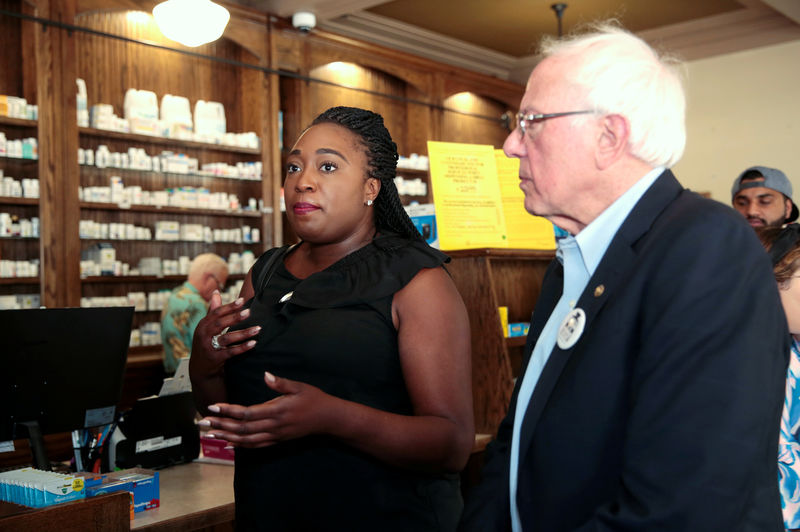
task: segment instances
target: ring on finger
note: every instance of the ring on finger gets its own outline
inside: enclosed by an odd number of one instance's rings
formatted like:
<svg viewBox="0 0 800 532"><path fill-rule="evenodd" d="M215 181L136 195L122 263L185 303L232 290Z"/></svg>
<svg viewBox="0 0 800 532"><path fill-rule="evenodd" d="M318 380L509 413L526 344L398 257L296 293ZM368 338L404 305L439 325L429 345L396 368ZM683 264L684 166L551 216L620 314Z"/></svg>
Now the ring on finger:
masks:
<svg viewBox="0 0 800 532"><path fill-rule="evenodd" d="M223 346L221 345L219 341L219 336L220 338L221 334L218 334L211 337L211 346L214 350L218 350L222 349Z"/></svg>

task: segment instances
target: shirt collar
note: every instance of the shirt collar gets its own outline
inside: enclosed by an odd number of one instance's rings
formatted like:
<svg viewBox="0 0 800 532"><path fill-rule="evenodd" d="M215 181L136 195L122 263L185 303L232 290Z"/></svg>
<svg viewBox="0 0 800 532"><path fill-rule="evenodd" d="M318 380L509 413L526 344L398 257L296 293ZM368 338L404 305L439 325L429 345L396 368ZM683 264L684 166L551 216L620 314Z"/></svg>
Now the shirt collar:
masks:
<svg viewBox="0 0 800 532"><path fill-rule="evenodd" d="M188 281L185 281L183 286L190 291L199 295L199 289L192 284L192 283L187 280Z"/></svg>
<svg viewBox="0 0 800 532"><path fill-rule="evenodd" d="M593 275L614 236L633 208L658 177L663 173L665 167L656 167L641 178L613 203L581 231L575 237L589 275Z"/></svg>

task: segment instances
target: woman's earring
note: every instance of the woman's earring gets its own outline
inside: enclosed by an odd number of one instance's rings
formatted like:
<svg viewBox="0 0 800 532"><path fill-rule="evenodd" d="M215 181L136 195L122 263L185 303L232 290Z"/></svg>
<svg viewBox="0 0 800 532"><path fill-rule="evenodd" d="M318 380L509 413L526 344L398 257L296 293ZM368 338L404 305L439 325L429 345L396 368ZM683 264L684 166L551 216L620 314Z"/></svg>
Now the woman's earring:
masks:
<svg viewBox="0 0 800 532"><path fill-rule="evenodd" d="M371 206L373 204L373 200L369 199L366 201L366 205L369 206Z"/></svg>

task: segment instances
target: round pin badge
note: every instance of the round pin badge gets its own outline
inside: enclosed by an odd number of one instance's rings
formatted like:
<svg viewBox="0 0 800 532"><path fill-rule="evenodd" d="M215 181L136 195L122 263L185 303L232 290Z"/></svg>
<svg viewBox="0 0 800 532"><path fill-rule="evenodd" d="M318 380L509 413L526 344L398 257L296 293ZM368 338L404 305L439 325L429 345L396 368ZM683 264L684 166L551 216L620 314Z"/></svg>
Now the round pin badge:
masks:
<svg viewBox="0 0 800 532"><path fill-rule="evenodd" d="M586 315L582 308L576 308L569 312L562 322L559 328L557 338L557 344L560 349L565 350L570 349L578 340L583 333L586 322Z"/></svg>

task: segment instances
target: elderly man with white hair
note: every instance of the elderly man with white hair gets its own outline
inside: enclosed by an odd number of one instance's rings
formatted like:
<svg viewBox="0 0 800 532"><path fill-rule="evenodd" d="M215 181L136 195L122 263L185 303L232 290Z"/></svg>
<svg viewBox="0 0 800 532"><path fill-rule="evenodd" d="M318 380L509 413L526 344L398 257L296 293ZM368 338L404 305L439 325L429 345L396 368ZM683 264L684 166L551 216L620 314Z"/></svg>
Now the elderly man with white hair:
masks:
<svg viewBox="0 0 800 532"><path fill-rule="evenodd" d="M471 491L461 524L461 530L565 531L570 530L764 531L782 529L777 479L776 453L789 347L787 327L768 260L751 229L734 210L684 189L669 169L681 157L685 143L685 100L677 62L660 57L646 42L617 27L604 24L591 33L544 43L542 59L530 76L514 129L503 145L506 155L520 159L519 175L527 209L567 231L546 274L533 316L523 362L507 415L487 452L482 482Z"/></svg>
<svg viewBox="0 0 800 532"><path fill-rule="evenodd" d="M210 299L216 291L222 291L227 281L229 273L227 264L223 258L213 253L203 253L194 258L190 265L186 281L172 291L161 313L161 331L163 350L163 360L165 371L169 375L174 374L181 359L190 356L194 332L199 322L207 313Z"/></svg>

